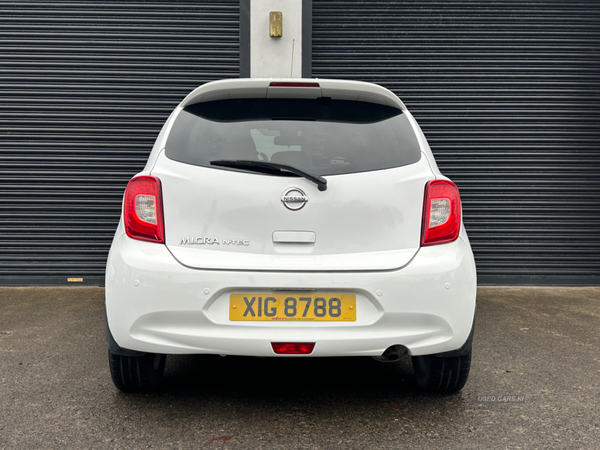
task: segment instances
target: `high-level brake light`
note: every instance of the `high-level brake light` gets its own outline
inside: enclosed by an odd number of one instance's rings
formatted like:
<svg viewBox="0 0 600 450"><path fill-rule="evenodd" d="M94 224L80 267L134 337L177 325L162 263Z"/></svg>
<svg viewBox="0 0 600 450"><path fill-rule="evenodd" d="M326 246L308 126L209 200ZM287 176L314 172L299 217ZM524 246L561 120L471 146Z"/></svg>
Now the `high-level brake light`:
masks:
<svg viewBox="0 0 600 450"><path fill-rule="evenodd" d="M320 87L319 83L315 82L271 82L269 86L272 87L307 87L318 88Z"/></svg>

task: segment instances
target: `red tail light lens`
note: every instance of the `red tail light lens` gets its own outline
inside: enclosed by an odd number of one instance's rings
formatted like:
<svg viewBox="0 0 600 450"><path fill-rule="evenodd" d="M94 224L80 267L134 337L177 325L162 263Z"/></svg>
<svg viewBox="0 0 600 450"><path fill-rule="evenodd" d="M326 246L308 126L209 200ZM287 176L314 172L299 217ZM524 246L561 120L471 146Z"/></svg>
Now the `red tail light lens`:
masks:
<svg viewBox="0 0 600 450"><path fill-rule="evenodd" d="M164 243L163 207L162 206L161 184L159 178L148 176L141 176L132 179L128 184L125 192L124 207L124 220L126 232L129 237L136 239L159 243Z"/></svg>
<svg viewBox="0 0 600 450"><path fill-rule="evenodd" d="M457 239L459 234L461 221L461 203L458 189L454 183L446 180L432 180L427 183L425 190L425 195L422 230L422 246L451 242Z"/></svg>
<svg viewBox="0 0 600 450"><path fill-rule="evenodd" d="M314 348L315 343L272 343L272 348L276 354L311 354Z"/></svg>

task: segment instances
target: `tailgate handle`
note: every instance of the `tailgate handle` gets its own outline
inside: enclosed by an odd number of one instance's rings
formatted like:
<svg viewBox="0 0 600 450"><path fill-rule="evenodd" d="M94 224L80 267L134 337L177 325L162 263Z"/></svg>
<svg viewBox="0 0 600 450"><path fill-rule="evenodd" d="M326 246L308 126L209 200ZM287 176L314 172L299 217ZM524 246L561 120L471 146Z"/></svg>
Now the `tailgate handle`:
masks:
<svg viewBox="0 0 600 450"><path fill-rule="evenodd" d="M274 231L273 234L273 243L295 243L312 244L316 242L316 235L314 232L306 231Z"/></svg>

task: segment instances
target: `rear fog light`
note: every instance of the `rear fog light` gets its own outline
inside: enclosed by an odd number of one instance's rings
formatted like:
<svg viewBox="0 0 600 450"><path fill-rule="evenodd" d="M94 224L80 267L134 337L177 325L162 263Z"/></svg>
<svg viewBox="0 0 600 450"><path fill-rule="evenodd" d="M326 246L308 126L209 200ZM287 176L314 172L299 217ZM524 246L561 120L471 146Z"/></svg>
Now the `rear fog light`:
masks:
<svg viewBox="0 0 600 450"><path fill-rule="evenodd" d="M276 354L311 354L314 348L315 343L272 343L272 348Z"/></svg>

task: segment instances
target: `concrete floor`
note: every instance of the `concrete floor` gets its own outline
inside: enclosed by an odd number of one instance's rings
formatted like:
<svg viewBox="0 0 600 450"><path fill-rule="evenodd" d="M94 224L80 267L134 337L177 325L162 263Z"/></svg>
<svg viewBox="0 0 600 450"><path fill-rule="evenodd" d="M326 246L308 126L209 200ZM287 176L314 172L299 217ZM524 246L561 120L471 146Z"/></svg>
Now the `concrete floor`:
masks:
<svg viewBox="0 0 600 450"><path fill-rule="evenodd" d="M156 448L277 449L390 448L499 449L600 448L600 288L491 288L480 288L472 374L463 392L450 396L421 394L413 381L410 364L392 365L361 358L313 359L295 360L197 356L170 357L163 388L153 394L124 395L113 387L108 370L103 325L103 288L0 288L0 449Z"/></svg>

